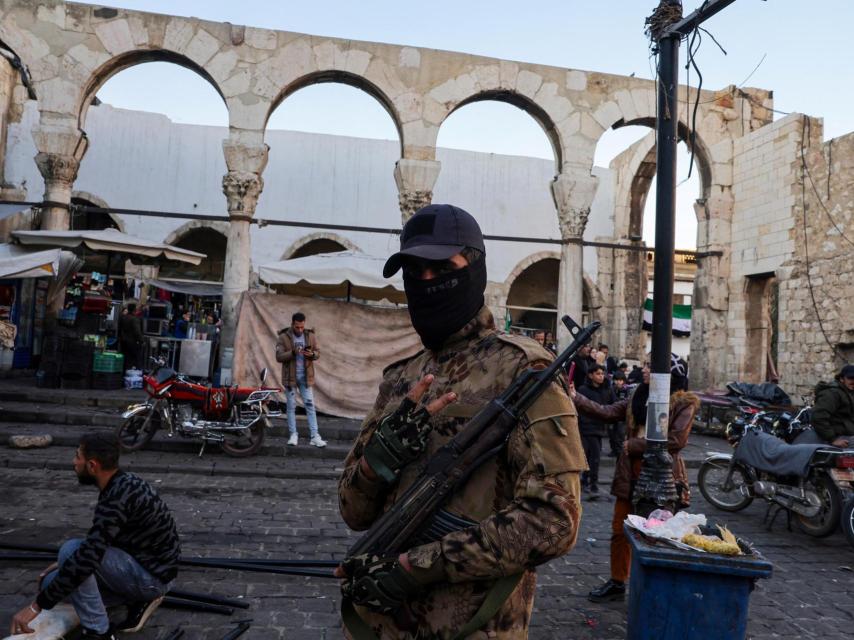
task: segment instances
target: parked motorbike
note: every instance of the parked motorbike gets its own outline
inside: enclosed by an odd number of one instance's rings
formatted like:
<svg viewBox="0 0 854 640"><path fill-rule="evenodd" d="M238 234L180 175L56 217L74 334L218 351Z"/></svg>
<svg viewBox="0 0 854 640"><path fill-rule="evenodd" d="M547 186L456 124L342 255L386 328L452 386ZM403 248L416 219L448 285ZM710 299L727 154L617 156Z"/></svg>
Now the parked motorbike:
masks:
<svg viewBox="0 0 854 640"><path fill-rule="evenodd" d="M716 508L731 512L743 510L757 497L768 502L767 521L774 507L787 513L804 533L816 537L824 537L834 532L842 519L843 502L854 490L854 450L845 450L826 445L791 445L778 438L782 428L787 433L794 419L781 425L779 418L771 418L763 411L756 411L755 403L748 403L741 416L727 425L727 438L735 450L733 454L716 453L707 458L699 469L698 482L701 493ZM792 453L807 463L786 465L786 458ZM742 454L739 450L746 438L755 438ZM850 526L854 528L854 513L850 513ZM800 429L803 410L795 426ZM849 511L854 511L854 501L847 505ZM801 471L793 473L793 467Z"/></svg>
<svg viewBox="0 0 854 640"><path fill-rule="evenodd" d="M263 386L267 376L266 368L260 372L261 387L215 387L195 382L168 366L163 358L152 358L154 369L142 377L144 388L150 397L146 402L129 406L123 414L124 422L116 431L123 450L136 451L146 446L158 430L166 428L168 437L178 436L202 441L200 457L209 441L217 443L226 454L236 457L246 457L255 454L262 446L266 428L270 427L269 418L281 415L278 403L272 397L282 392L280 388Z"/></svg>

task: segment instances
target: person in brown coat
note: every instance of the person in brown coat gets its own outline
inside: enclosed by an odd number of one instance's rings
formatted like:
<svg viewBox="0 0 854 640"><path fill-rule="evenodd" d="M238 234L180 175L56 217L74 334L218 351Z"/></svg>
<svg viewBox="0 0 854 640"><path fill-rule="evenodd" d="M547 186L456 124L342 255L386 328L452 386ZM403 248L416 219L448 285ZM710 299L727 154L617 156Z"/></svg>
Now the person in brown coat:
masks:
<svg viewBox="0 0 854 640"><path fill-rule="evenodd" d="M298 446L298 438L296 424L296 391L298 387L308 418L311 445L322 448L327 444L319 434L312 388L315 382L314 363L320 356L314 331L305 329L305 314L298 312L292 315L292 325L279 332L276 348L276 360L282 363L282 385L284 386L287 403L287 419L289 431L288 446Z"/></svg>
<svg viewBox="0 0 854 640"><path fill-rule="evenodd" d="M609 422L627 421L627 438L617 462L610 492L616 497L612 523L612 532L610 544L610 560L611 576L609 580L589 593L588 598L594 602L621 600L625 598L625 584L628 578L631 560L631 546L623 531L623 523L632 510L632 492L640 474L642 458L646 448L645 432L646 407L649 390L649 369L645 367L643 371L643 381L634 391L629 398L610 405L601 405L577 393L571 387L571 396L579 412ZM700 403L699 397L687 390L687 376L684 369L678 366L671 370L671 390L668 435L668 450L673 460L673 474L678 496L679 508L684 509L690 505L690 492L686 467L680 453L687 444L694 418Z"/></svg>

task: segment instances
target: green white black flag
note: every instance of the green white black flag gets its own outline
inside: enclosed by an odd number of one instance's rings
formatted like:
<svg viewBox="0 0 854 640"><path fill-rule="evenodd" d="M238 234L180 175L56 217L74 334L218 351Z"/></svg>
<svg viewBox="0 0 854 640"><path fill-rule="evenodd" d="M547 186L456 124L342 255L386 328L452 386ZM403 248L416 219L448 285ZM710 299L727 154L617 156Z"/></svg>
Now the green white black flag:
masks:
<svg viewBox="0 0 854 640"><path fill-rule="evenodd" d="M685 337L690 335L691 329L691 321L692 307L689 305L673 305L673 318L672 335L679 337ZM652 298L647 298L644 304L643 311L643 329L647 331L652 331L652 324L653 302Z"/></svg>

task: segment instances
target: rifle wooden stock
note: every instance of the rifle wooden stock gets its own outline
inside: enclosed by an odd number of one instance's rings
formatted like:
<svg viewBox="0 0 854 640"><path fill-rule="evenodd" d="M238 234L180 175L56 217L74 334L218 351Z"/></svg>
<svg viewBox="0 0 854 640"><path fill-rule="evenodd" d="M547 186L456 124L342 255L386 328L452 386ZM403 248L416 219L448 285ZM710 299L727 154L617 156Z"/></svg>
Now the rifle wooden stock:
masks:
<svg viewBox="0 0 854 640"><path fill-rule="evenodd" d="M378 518L371 527L349 550L347 556L351 557L367 553L385 556L395 555L408 548L408 543L423 528L444 502L469 476L473 471L501 448L522 416L551 383L554 377L562 368L591 337L601 325L595 321L583 329L567 316L562 319L575 339L546 369L540 371L528 370L518 377L499 397L494 399L469 420L456 435L440 448L428 462L425 469L388 511Z"/></svg>

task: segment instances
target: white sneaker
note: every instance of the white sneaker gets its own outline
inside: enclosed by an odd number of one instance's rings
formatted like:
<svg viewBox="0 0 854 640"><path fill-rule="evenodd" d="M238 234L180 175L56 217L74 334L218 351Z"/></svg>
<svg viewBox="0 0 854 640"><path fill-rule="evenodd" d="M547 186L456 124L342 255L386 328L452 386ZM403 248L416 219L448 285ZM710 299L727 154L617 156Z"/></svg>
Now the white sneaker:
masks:
<svg viewBox="0 0 854 640"><path fill-rule="evenodd" d="M312 445L319 448L327 447L327 442L322 439L319 435L316 435L311 438L310 443Z"/></svg>
<svg viewBox="0 0 854 640"><path fill-rule="evenodd" d="M298 434L296 433L292 433L289 437L287 444L289 446L297 446L298 444Z"/></svg>

